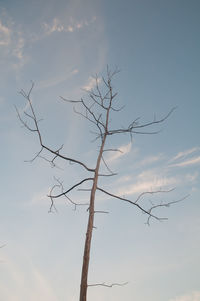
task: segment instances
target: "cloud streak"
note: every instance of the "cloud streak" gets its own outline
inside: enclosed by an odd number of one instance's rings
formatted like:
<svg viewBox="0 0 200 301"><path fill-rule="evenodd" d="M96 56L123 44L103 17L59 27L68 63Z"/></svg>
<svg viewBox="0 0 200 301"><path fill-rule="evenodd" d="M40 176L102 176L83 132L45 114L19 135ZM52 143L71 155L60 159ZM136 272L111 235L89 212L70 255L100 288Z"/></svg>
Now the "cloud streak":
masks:
<svg viewBox="0 0 200 301"><path fill-rule="evenodd" d="M9 28L2 24L2 22L0 19L0 46L8 46L10 43L11 30Z"/></svg>
<svg viewBox="0 0 200 301"><path fill-rule="evenodd" d="M169 167L184 167L193 165L197 165L200 164L200 156L190 159L186 160L185 161L169 165L171 166Z"/></svg>
<svg viewBox="0 0 200 301"><path fill-rule="evenodd" d="M96 19L95 15L91 20L87 21L88 20L78 22L73 20L67 25L58 18L54 18L52 22L50 23L45 23L43 24L46 35L50 35L57 32L58 33L64 32L69 33L73 33L73 32L81 29L86 26L88 26L96 20Z"/></svg>
<svg viewBox="0 0 200 301"><path fill-rule="evenodd" d="M118 194L121 195L132 195L137 194L148 191L153 191L162 189L166 189L172 188L177 185L180 181L177 177L169 176L170 177L164 176L162 176L158 173L151 171L147 171L149 172L143 172L139 174L136 178L132 179L133 183L125 185L118 189Z"/></svg>
<svg viewBox="0 0 200 301"><path fill-rule="evenodd" d="M177 160L185 157L194 153L195 152L200 150L200 149L199 147L195 147L193 148L192 148L188 150L182 151L184 152L179 152L175 157L170 160L172 162L176 161Z"/></svg>
<svg viewBox="0 0 200 301"><path fill-rule="evenodd" d="M50 78L46 80L43 80L39 82L38 87L36 87L36 90L45 89L51 87L53 87L62 83L66 81L72 77L73 76L74 76L79 73L79 70L77 69L72 70L71 72L65 73L66 74L62 76L58 76Z"/></svg>
<svg viewBox="0 0 200 301"><path fill-rule="evenodd" d="M200 151L200 149L199 147L196 147L180 152L174 157L170 160L169 159L169 163L173 163L168 165L170 166L168 167L184 167L188 166L197 165L200 163L200 156L191 156L195 154L195 153Z"/></svg>
<svg viewBox="0 0 200 301"><path fill-rule="evenodd" d="M151 156L150 156L141 161L140 164L141 166L148 165L152 164L161 160L165 157L164 156L163 154L157 154L159 155Z"/></svg>

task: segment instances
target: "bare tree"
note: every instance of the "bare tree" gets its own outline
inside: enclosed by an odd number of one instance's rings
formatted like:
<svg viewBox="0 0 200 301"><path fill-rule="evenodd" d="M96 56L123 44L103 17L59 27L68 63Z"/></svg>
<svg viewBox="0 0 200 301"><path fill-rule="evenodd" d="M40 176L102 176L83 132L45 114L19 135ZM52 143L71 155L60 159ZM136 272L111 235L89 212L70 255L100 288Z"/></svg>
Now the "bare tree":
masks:
<svg viewBox="0 0 200 301"><path fill-rule="evenodd" d="M147 216L147 225L152 218L160 221L166 219L166 217L161 217L156 214L158 207L168 207L172 204L179 202L179 200L168 202L161 202L153 204L144 205L143 198L147 195L153 195L163 193L167 193L173 190L165 190L147 191L142 193L134 200L126 198L106 190L99 185L99 177L109 177L115 175L109 167L104 157L104 152L120 152L120 149L110 148L106 148L106 143L107 139L114 135L129 134L131 138L135 134L155 134L159 131L150 130L154 128L152 127L162 123L172 114L174 108L166 115L162 118L153 120L145 123L141 123L139 118L133 119L126 127L112 128L110 118L112 113L119 113L122 108L117 108L117 92L114 91L112 81L114 76L119 72L118 69L111 71L107 66L106 75L101 77L95 76L95 88L87 92L88 96L87 100L82 99L78 100L71 100L61 97L62 100L72 105L74 112L84 118L96 129L94 133L95 137L95 141L100 141L100 146L94 167L90 167L85 163L75 158L69 157L63 154L62 150L63 146L59 147L58 149L54 149L45 144L44 138L39 127L39 121L36 116L31 99L31 94L34 86L33 82L27 94L23 89L20 93L27 100L29 107L29 111L26 110L22 113L16 108L19 119L26 129L36 134L41 148L31 161L33 161L37 158L40 157L50 162L55 167L56 161L60 159L74 163L84 169L85 171L90 172L91 176L83 179L66 190L61 181L57 179L48 196L51 202L50 209L51 212L55 207L55 200L60 197L64 196L72 203L76 206L81 204L74 202L69 196L69 192L79 188L84 183L90 183L90 189L82 189L90 192L90 198L88 204L88 222L85 241L82 269L80 288L80 301L87 301L87 289L91 286L102 286L111 287L115 285L123 285L126 283L114 283L110 285L105 283L88 284L88 273L90 258L91 243L94 226L94 217L96 213L107 213L106 211L95 211L95 197L97 190L108 196L130 204L142 212ZM48 151L51 155L50 159L41 155L43 151ZM101 173L100 168L102 163L108 171ZM60 188L60 194L55 194L54 192L56 188Z"/></svg>

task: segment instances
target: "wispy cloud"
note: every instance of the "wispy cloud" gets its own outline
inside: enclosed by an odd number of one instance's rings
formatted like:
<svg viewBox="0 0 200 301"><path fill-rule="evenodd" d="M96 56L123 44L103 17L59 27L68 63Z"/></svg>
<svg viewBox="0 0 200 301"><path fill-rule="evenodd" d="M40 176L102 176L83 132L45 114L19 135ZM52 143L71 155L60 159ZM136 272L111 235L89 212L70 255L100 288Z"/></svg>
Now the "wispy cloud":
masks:
<svg viewBox="0 0 200 301"><path fill-rule="evenodd" d="M0 21L0 46L8 46L10 43L11 32L10 28L6 27L8 26L3 25L1 19Z"/></svg>
<svg viewBox="0 0 200 301"><path fill-rule="evenodd" d="M199 147L196 147L189 149L182 152L180 152L174 157L169 161L171 162L176 161L176 160L184 158L189 155L193 154L195 152L200 150L200 149Z"/></svg>
<svg viewBox="0 0 200 301"><path fill-rule="evenodd" d="M47 275L43 274L31 261L25 254L23 254L26 265L28 269L24 268L23 263L20 266L13 261L8 257L6 255L4 256L6 264L6 275L9 280L9 288L3 285L4 282L0 284L1 292L1 296L3 300L11 300L15 301L20 300L27 300L27 296L30 301L36 300L41 301L45 300L54 301L58 300L48 280ZM32 292L30 297L30 291Z"/></svg>
<svg viewBox="0 0 200 301"><path fill-rule="evenodd" d="M1 55L1 59L3 64L6 64L7 68L11 66L14 69L22 67L26 62L28 57L24 54L25 40L23 33L19 30L18 29L15 23L6 15L2 21L0 18L0 39Z"/></svg>
<svg viewBox="0 0 200 301"><path fill-rule="evenodd" d="M200 301L200 291L196 291L194 292L190 293L192 294L187 294L173 298L168 301Z"/></svg>
<svg viewBox="0 0 200 301"><path fill-rule="evenodd" d="M198 172L193 173L181 174L182 175L176 174L168 174L167 169L153 168L151 169L145 170L141 172L137 175L129 175L123 176L116 181L117 186L115 189L119 195L132 195L141 193L147 191L152 191L166 189L171 189L177 187L184 186L189 183L191 184L195 184L199 176Z"/></svg>
<svg viewBox="0 0 200 301"><path fill-rule="evenodd" d="M165 157L164 156L163 154L158 154L158 155L146 157L145 159L140 162L140 165L143 166L152 164L161 160Z"/></svg>
<svg viewBox="0 0 200 301"><path fill-rule="evenodd" d="M73 70L69 72L64 74L64 75L54 77L44 80L40 81L37 88L37 86L36 85L36 90L38 90L46 88L53 87L66 81L70 78L78 73L80 71L77 69L73 69Z"/></svg>
<svg viewBox="0 0 200 301"><path fill-rule="evenodd" d="M48 189L44 189L43 191L39 192L32 197L29 204L27 205L43 205L43 204L47 205L49 200L48 199L47 194L50 190L50 188Z"/></svg>
<svg viewBox="0 0 200 301"><path fill-rule="evenodd" d="M166 190L178 187L188 187L189 190L194 189L198 179L199 175L198 171L194 172L180 173L178 169L171 169L172 163L169 167L168 162L172 161L164 154L155 154L155 155L144 158L144 160L138 162L136 170L138 173L131 174L128 172L117 180L112 188L116 191L118 195L130 195L139 194L146 191L150 192L157 190ZM117 159L131 151L131 143L120 147L121 152L115 152L111 154L105 158L107 163L113 162ZM193 158L189 159L173 164L174 167L185 166L194 166L200 163L200 156ZM199 149L197 148L193 148L187 151L181 152L173 158L182 158L193 153ZM162 160L162 164L158 164L156 163ZM148 165L150 168L146 169ZM189 188L191 185L194 186Z"/></svg>
<svg viewBox="0 0 200 301"><path fill-rule="evenodd" d="M197 165L200 163L200 156L194 156L194 154L200 151L200 147L196 147L180 152L170 160L169 161L169 167L183 167Z"/></svg>
<svg viewBox="0 0 200 301"><path fill-rule="evenodd" d="M106 162L110 163L129 153L131 150L132 143L130 141L130 143L123 145L121 145L118 149L118 151L114 151L107 156L106 158Z"/></svg>
<svg viewBox="0 0 200 301"><path fill-rule="evenodd" d="M36 266L33 266L32 270L33 274L33 277L36 284L37 288L34 294L36 295L34 296L32 296L32 300L33 300L37 299L38 301L49 300L55 301L57 299L50 284L48 280L40 271Z"/></svg>
<svg viewBox="0 0 200 301"><path fill-rule="evenodd" d="M96 79L93 77L89 77L89 79L88 79L86 84L82 87L83 90L90 91L94 88L95 88L96 84ZM97 79L97 82L100 83L100 79Z"/></svg>
<svg viewBox="0 0 200 301"><path fill-rule="evenodd" d="M199 176L199 174L200 173L196 172L191 174L190 173L185 175L185 177L186 181L191 182L195 182Z"/></svg>
<svg viewBox="0 0 200 301"><path fill-rule="evenodd" d="M96 19L95 15L93 18L88 21L86 20L82 21L78 21L70 20L72 21L68 24L67 24L58 18L54 18L52 22L50 23L43 23L45 32L47 35L50 35L56 32L66 32L71 33L75 31L79 30L86 26L88 26L96 20Z"/></svg>
<svg viewBox="0 0 200 301"><path fill-rule="evenodd" d="M195 158L190 159L177 163L171 164L170 167L183 167L187 166L200 164L200 156L196 157L193 157Z"/></svg>
<svg viewBox="0 0 200 301"><path fill-rule="evenodd" d="M139 175L133 178L132 179L132 183L130 183L130 179L127 180L129 180L129 184L124 185L118 189L118 194L123 195L132 195L141 193L147 191L153 191L163 189L168 189L172 188L177 185L180 181L181 180L177 177L161 175L157 170L157 172L153 170L149 170L139 174Z"/></svg>

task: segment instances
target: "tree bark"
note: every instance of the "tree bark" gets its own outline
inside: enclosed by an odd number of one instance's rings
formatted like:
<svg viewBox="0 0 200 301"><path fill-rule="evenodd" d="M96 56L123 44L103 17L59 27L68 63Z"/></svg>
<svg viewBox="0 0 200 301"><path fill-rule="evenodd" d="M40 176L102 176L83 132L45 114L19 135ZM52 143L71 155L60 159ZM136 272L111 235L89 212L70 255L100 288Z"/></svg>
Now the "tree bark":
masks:
<svg viewBox="0 0 200 301"><path fill-rule="evenodd" d="M80 291L80 297L79 301L86 301L87 299L88 278L88 273L90 258L91 243L93 230L94 226L94 204L96 191L97 187L100 164L107 135L105 132L102 142L99 153L95 170L94 179L92 188L90 196L90 202L89 213L87 229L85 243L83 259L82 270L81 278Z"/></svg>

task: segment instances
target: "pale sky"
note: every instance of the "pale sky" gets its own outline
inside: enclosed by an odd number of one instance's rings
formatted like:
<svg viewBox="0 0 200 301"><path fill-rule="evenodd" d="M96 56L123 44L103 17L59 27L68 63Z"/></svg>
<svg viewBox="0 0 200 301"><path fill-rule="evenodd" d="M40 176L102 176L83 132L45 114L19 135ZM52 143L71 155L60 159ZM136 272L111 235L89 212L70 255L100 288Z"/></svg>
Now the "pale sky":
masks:
<svg viewBox="0 0 200 301"><path fill-rule="evenodd" d="M134 201L141 192L175 188L170 194L162 195L159 200L171 201L180 199L189 194L187 199L173 206L159 210L157 215L169 218L164 223L152 220L150 226L145 225L146 217L133 206L105 196L101 193L97 193L96 208L110 212L96 216L89 275L89 283L129 283L125 286L109 288L101 287L90 287L88 293L88 301L134 301L200 301L200 216L199 212L200 178L199 172L200 162L199 121L200 107L200 59L200 2L196 0L159 0L105 1L89 0L11 1L0 0L0 124L1 146L1 182L0 245L6 245L0 249L0 301L78 301L83 248L88 214L85 207L74 208L63 199L56 202L57 213L48 214L50 204L47 194L54 183L54 175L62 181L66 188L88 175L81 167L58 161L60 168L53 168L45 161L39 158L31 164L23 161L33 158L39 147L37 137L22 127L17 117L14 104L22 111L27 109L27 104L19 93L21 89L28 91L33 80L35 84L32 94L32 100L38 117L43 119L40 125L46 143L54 149L64 144L63 153L94 166L98 149L98 142L90 143L93 138L87 122L74 114L70 106L59 99L59 95L72 99L87 97L82 88L89 89L95 84L92 75L105 72L107 63L112 68L118 67L121 71L114 80L113 85L118 94L119 107L125 105L123 111L112 115L112 126L123 127L138 117L143 121L151 121L154 117L161 118L174 107L178 107L163 125L158 127L160 133L156 135L136 135L131 142L129 136L120 136L110 140L107 146L121 149L124 153L114 153L106 157L108 164L118 175L108 180L101 180L103 185L111 191ZM85 192L76 192L70 195L74 201L87 202L89 195ZM156 201L153 197L148 197L143 202Z"/></svg>

